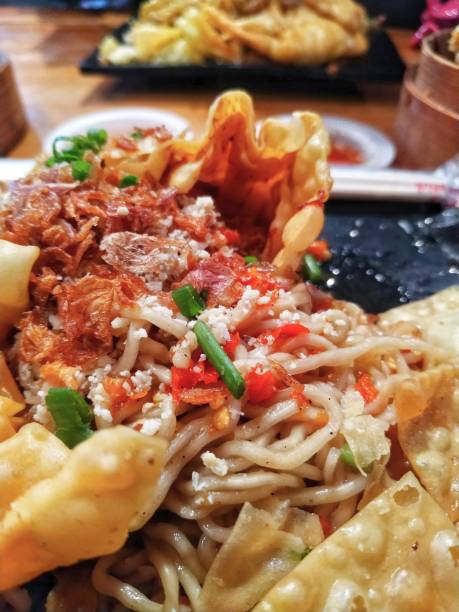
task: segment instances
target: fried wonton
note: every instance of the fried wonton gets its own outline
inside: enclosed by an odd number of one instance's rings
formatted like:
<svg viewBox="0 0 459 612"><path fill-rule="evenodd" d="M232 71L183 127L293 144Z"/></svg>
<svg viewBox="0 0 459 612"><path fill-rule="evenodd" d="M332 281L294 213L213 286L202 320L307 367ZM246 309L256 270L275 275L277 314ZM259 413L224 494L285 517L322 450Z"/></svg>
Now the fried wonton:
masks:
<svg viewBox="0 0 459 612"><path fill-rule="evenodd" d="M365 10L363 6L352 0L304 0L305 4L322 15L330 19L334 20L345 28L352 32L365 31L366 27L367 18Z"/></svg>
<svg viewBox="0 0 459 612"><path fill-rule="evenodd" d="M39 247L18 245L5 240L0 240L0 345L12 324L16 322L20 315L27 307L29 300L28 288L30 273L33 265L37 259L39 254Z"/></svg>
<svg viewBox="0 0 459 612"><path fill-rule="evenodd" d="M166 443L162 439L148 437L122 426L96 432L93 436L70 451L40 425L34 424L25 427L14 437L0 445L0 456L5 451L1 466L9 466L10 477L5 476L9 490L2 486L2 501L4 512L0 519L0 591L21 584L45 571L116 551L123 545L139 510L151 494L162 467Z"/></svg>
<svg viewBox="0 0 459 612"><path fill-rule="evenodd" d="M0 443L0 521L10 508L11 503L20 497L33 485L41 481L55 476L62 468L70 456L71 452L56 436L37 423L31 423L23 427L13 436L8 440Z"/></svg>
<svg viewBox="0 0 459 612"><path fill-rule="evenodd" d="M353 0L147 0L140 5L138 17L124 34L121 42L111 35L104 38L99 48L99 56L102 62L116 64L127 64L141 61L156 64L172 64L203 63L207 60L230 62L253 62L256 57L284 63L313 64L325 63L344 57L366 53L368 46L367 37L368 21L364 7Z"/></svg>
<svg viewBox="0 0 459 612"><path fill-rule="evenodd" d="M224 543L217 555L205 579L199 605L200 612L212 612L218 608L227 612L246 612L281 578L294 568L305 552L322 542L323 535L318 516L298 509L291 509L285 503L275 508L268 509L256 508L247 502L243 507L228 540Z"/></svg>
<svg viewBox="0 0 459 612"><path fill-rule="evenodd" d="M337 22L328 19L303 6L284 12L274 4L252 16L235 19L212 7L206 7L203 12L211 24L253 49L262 56L266 56L277 62L305 64L319 64L345 57L363 54L367 49L367 42L365 37L360 31L354 32L347 30Z"/></svg>
<svg viewBox="0 0 459 612"><path fill-rule="evenodd" d="M454 61L459 64L459 24L453 31L450 38L449 43L449 49L454 56Z"/></svg>
<svg viewBox="0 0 459 612"><path fill-rule="evenodd" d="M423 484L455 523L459 519L459 367L455 365L444 365L418 374L413 378L402 383L396 394L395 399L398 421L398 433L400 445Z"/></svg>
<svg viewBox="0 0 459 612"><path fill-rule="evenodd" d="M11 437L15 434L16 428L23 424L22 420L14 417L25 408L25 401L10 371L3 352L0 351L0 442L1 442Z"/></svg>
<svg viewBox="0 0 459 612"><path fill-rule="evenodd" d="M311 552L293 571L280 581L256 607L254 612L348 612L352 611L405 612L442 612L459 611L459 540L454 526L443 511L421 486L412 473L408 474L371 502L342 527Z"/></svg>
<svg viewBox="0 0 459 612"><path fill-rule="evenodd" d="M264 253L265 258L271 260L283 253L276 263L282 268L297 268L300 256L321 231L324 220L321 204L327 199L331 184L327 160L329 149L328 136L319 115L307 112L294 113L290 124L272 119L263 123L257 136L253 105L250 95L238 90L221 95L211 107L206 129L202 138L194 140L178 139L158 141L149 152L124 152L120 149L107 149L103 155L106 169L115 168L125 173L142 176L147 173L163 185L173 187L184 195L192 190L213 196L219 209L230 224L247 231L254 227L262 227L268 238ZM320 205L304 206L313 201Z"/></svg>
<svg viewBox="0 0 459 612"><path fill-rule="evenodd" d="M384 323L392 325L401 322L411 322L415 324L421 329L425 339L433 345L441 348L451 357L459 357L459 284L437 293L430 297L395 308L381 315L381 319Z"/></svg>

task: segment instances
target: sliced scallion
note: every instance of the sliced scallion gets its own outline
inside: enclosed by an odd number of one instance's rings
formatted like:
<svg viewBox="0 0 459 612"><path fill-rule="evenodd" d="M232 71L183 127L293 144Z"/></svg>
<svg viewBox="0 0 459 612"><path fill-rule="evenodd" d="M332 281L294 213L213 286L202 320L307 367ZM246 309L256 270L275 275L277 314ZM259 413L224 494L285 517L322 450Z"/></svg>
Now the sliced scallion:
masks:
<svg viewBox="0 0 459 612"><path fill-rule="evenodd" d="M88 139L94 143L96 143L99 148L106 144L108 135L107 136L107 131L104 129L93 129L88 131L87 135Z"/></svg>
<svg viewBox="0 0 459 612"><path fill-rule="evenodd" d="M312 547L307 546L301 551L290 550L290 555L293 560L298 562L304 559L313 550Z"/></svg>
<svg viewBox="0 0 459 612"><path fill-rule="evenodd" d="M172 292L172 297L183 316L192 319L199 315L205 308L205 302L203 298L190 283L177 289Z"/></svg>
<svg viewBox="0 0 459 612"><path fill-rule="evenodd" d="M240 399L244 393L245 389L245 382L241 375L220 345L210 329L203 321L197 321L193 328L195 334L199 345L209 361L214 367L225 384L235 399Z"/></svg>
<svg viewBox="0 0 459 612"><path fill-rule="evenodd" d="M302 275L305 280L308 280L314 283L320 282L323 278L322 270L320 265L316 259L312 254L307 253L303 258L301 270Z"/></svg>
<svg viewBox="0 0 459 612"><path fill-rule="evenodd" d="M72 175L75 180L82 181L86 180L89 176L92 168L91 164L83 160L76 160L71 162Z"/></svg>
<svg viewBox="0 0 459 612"><path fill-rule="evenodd" d="M244 257L244 260L246 264L253 264L258 262L259 261L257 257L249 255Z"/></svg>
<svg viewBox="0 0 459 612"><path fill-rule="evenodd" d="M56 426L55 435L65 443L70 448L89 438L93 433L90 427L91 417L90 407L83 397L74 390L67 388L50 388L47 394L46 399L47 407L52 416Z"/></svg>
<svg viewBox="0 0 459 612"><path fill-rule="evenodd" d="M95 129L87 132L87 135L63 136L59 136L54 139L52 147L53 154L47 159L46 164L49 167L59 163L71 163L73 175L77 180L85 180L89 174L83 168L88 167L81 164L88 164L84 159L85 151L91 151L97 154L107 141L107 132L103 129ZM62 147L58 146L59 143L67 143ZM74 164L76 169L73 168Z"/></svg>
<svg viewBox="0 0 459 612"><path fill-rule="evenodd" d="M131 186L137 185L139 179L137 176L133 175L126 175L121 179L120 184L119 183L120 188L125 188Z"/></svg>
<svg viewBox="0 0 459 612"><path fill-rule="evenodd" d="M356 463L354 455L348 443L346 441L340 449L340 458L345 464L354 469L357 470L359 469ZM367 474L371 473L373 466L372 462L371 464L362 468Z"/></svg>
<svg viewBox="0 0 459 612"><path fill-rule="evenodd" d="M139 140L143 138L143 135L141 131L139 130L135 130L131 133L131 137L136 140Z"/></svg>

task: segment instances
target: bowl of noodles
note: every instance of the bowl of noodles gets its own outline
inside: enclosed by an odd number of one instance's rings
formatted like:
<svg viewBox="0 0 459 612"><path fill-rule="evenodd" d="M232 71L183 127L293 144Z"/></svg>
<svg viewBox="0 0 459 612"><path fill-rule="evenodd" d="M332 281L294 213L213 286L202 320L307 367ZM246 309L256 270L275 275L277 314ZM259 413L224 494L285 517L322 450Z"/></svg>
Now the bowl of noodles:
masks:
<svg viewBox="0 0 459 612"><path fill-rule="evenodd" d="M112 610L163 611L288 612L295 610L452 610L458 606L458 540L454 524L459 518L457 435L459 425L457 378L459 295L457 287L375 317L352 302L338 301L317 286L330 250L321 236L325 205L331 185L327 161L330 145L321 119L313 113L295 113L289 122L267 119L256 132L251 98L243 92L229 92L214 101L204 135L191 141L139 127L136 134L110 138L103 129L57 139L52 153L4 194L0 222L0 609L22 611L32 609L102 611ZM30 599L39 576L46 575L47 592L40 604Z"/></svg>

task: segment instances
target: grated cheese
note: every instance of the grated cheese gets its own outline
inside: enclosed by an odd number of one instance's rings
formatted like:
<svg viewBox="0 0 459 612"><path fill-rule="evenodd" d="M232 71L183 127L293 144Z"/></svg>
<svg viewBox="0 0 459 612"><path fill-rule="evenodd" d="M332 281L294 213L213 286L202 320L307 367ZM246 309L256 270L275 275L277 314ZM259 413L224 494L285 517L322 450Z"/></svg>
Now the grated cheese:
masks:
<svg viewBox="0 0 459 612"><path fill-rule="evenodd" d="M157 418L152 418L154 419L149 419L144 421L142 424L142 428L140 429L140 433L151 436L155 435L158 431L161 425L161 420Z"/></svg>
<svg viewBox="0 0 459 612"><path fill-rule="evenodd" d="M229 467L227 462L225 459L219 458L213 453L209 451L207 451L201 454L201 459L204 465L214 473L218 476L223 477L228 474Z"/></svg>
<svg viewBox="0 0 459 612"><path fill-rule="evenodd" d="M231 324L231 310L223 306L218 306L218 307L206 309L199 317L199 319L205 322L209 327L219 343L223 344L231 339L229 328Z"/></svg>
<svg viewBox="0 0 459 612"><path fill-rule="evenodd" d="M123 317L115 317L111 322L111 327L114 329L120 329L125 328L129 324L129 320L127 318Z"/></svg>

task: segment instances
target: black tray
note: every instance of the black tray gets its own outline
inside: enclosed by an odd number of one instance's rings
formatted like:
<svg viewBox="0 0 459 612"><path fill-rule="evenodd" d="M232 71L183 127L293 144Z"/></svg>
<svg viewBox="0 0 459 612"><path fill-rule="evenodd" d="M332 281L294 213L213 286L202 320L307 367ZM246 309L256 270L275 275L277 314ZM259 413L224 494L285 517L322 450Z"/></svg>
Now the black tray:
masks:
<svg viewBox="0 0 459 612"><path fill-rule="evenodd" d="M329 202L326 206L326 216L325 235L331 247L333 256L326 268L328 283L323 284L338 298L355 302L371 313L379 313L401 304L423 298L452 285L459 285L459 209L447 209L443 211L437 206L422 206L403 203L347 202Z"/></svg>
<svg viewBox="0 0 459 612"><path fill-rule="evenodd" d="M269 89L281 85L287 89L299 89L310 88L311 84L320 83L322 87L333 87L344 83L357 84L363 82L397 82L402 79L405 67L394 45L385 31L379 30L372 33L369 51L362 57L342 61L335 65L332 71L325 65L312 67L257 61L250 63L239 64L208 62L200 64L172 65L155 65L140 63L123 66L102 64L99 60L97 49L80 63L80 68L83 73L101 73L109 75L147 79L152 87L179 86L195 87L200 85L224 87L248 86ZM129 26L128 22L114 31L113 35L120 40L123 34Z"/></svg>

